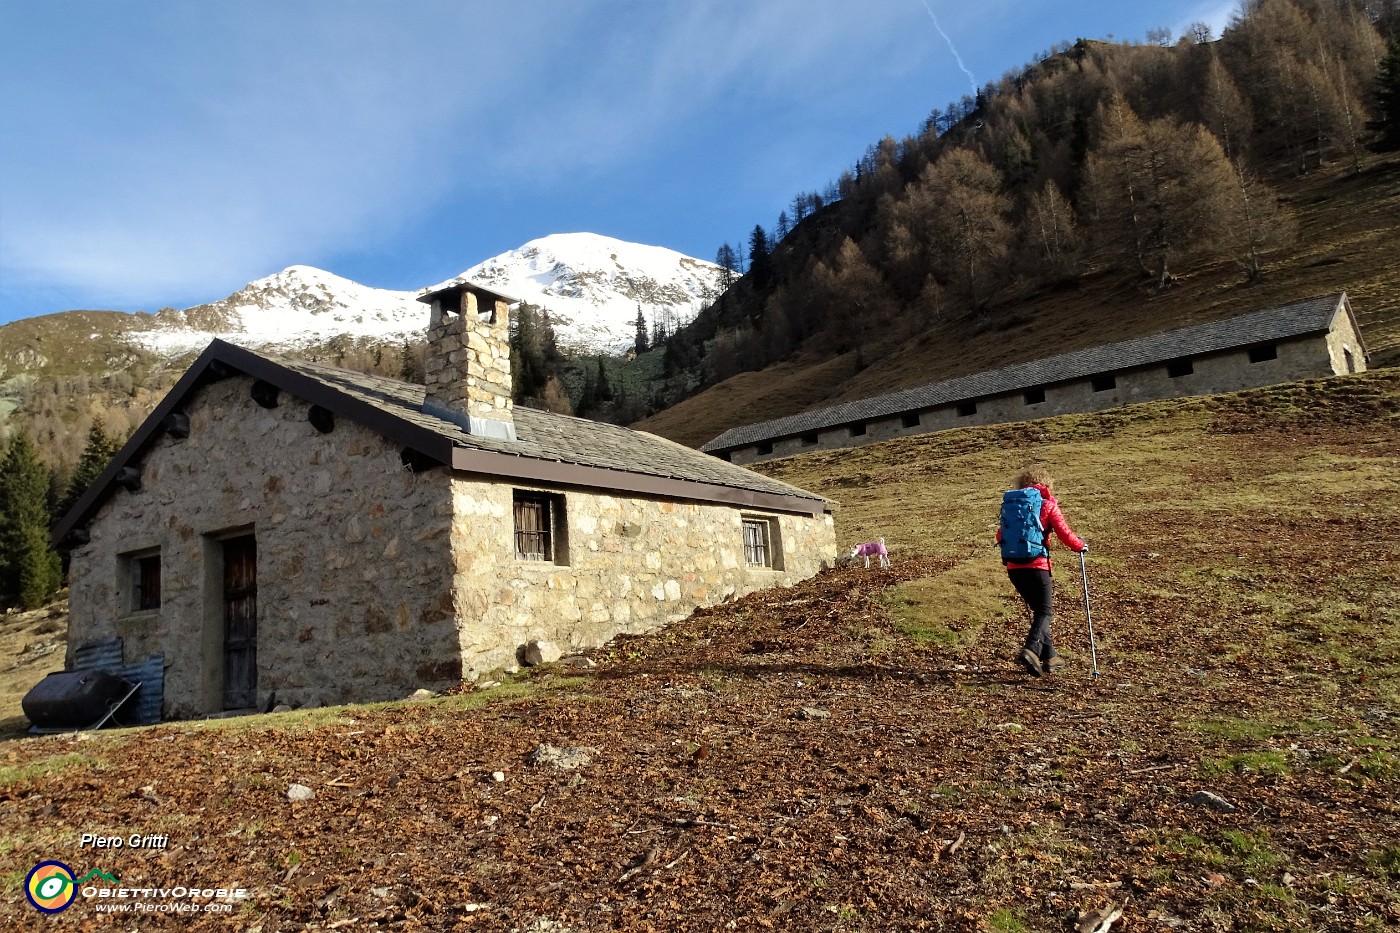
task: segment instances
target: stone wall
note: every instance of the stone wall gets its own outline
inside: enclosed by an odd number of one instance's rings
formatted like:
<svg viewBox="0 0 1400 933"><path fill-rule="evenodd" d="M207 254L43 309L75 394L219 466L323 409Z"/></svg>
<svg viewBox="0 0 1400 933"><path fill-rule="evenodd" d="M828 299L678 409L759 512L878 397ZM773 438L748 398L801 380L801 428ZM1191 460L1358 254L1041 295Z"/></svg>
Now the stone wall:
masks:
<svg viewBox="0 0 1400 933"><path fill-rule="evenodd" d="M1342 311L1338 311L1334 318L1332 327L1327 336L1327 350L1332 371L1339 374L1344 374L1367 371L1368 364L1359 333L1350 315Z"/></svg>
<svg viewBox="0 0 1400 933"><path fill-rule="evenodd" d="M491 307L479 307L477 294L470 291L444 293L439 302L450 300L455 295L460 295L460 307L445 309L439 304L434 307L427 336L428 355L424 366L428 400L433 404L480 419L509 422L513 419L512 384L509 349L509 317L506 303L484 296L480 299Z"/></svg>
<svg viewBox="0 0 1400 933"><path fill-rule="evenodd" d="M453 480L454 520L451 545L456 561L453 594L458 616L464 669L469 676L515 663L517 647L538 639L549 640L565 651L603 644L616 634L642 632L689 615L694 609L775 585L787 585L815 574L836 557L832 515L815 516L767 513L716 505L622 498L578 490L551 491L564 511L565 542L556 563L518 560L514 551L513 487L460 476ZM770 521L779 556L774 570L745 567L742 522L746 517Z"/></svg>
<svg viewBox="0 0 1400 933"><path fill-rule="evenodd" d="M252 533L257 543L257 693L260 706L274 690L279 701L295 705L397 698L419 686L444 687L461 677L456 624L446 582L453 576L449 477L443 469L414 474L402 468L398 449L373 432L341 418L330 433L321 434L307 421L308 405L283 393L276 408L263 409L249 397L251 380L240 376L199 390L189 407L190 436L182 440L163 435L144 456L142 489L132 494L117 486L89 525L90 542L72 554L70 645L121 635L127 663L157 651L165 654L167 716L186 717L217 712L223 707L222 538L237 533ZM130 555L160 550L163 597L158 611L133 612Z"/></svg>
<svg viewBox="0 0 1400 933"><path fill-rule="evenodd" d="M1248 349L1191 357L1191 373L1172 376L1166 363L1112 373L1112 387L1087 379L1039 387L1044 399L1021 391L969 400L965 403L873 419L862 424L824 428L802 436L774 439L769 452L758 444L737 449L728 454L732 463L743 464L810 451L853 447L887 439L966 426L1001 423L1096 411L1138 402L1194 395L1215 394L1348 372L1348 353L1354 371L1364 370L1365 362L1359 339L1344 312L1339 312L1332 332L1273 343L1276 358L1252 362Z"/></svg>

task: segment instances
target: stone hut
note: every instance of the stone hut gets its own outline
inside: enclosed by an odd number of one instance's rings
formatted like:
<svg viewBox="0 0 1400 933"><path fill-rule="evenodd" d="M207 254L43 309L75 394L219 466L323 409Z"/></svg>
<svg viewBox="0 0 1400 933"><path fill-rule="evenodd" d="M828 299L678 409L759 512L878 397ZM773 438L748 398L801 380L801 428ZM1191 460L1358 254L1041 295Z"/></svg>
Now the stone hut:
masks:
<svg viewBox="0 0 1400 933"><path fill-rule="evenodd" d="M1017 421L1091 411L1157 399L1217 393L1366 370L1367 353L1345 292L1281 307L1082 350L731 429L701 447L705 451L730 462L745 463L810 451L858 446L880 440L971 425Z"/></svg>
<svg viewBox="0 0 1400 933"><path fill-rule="evenodd" d="M456 280L421 295L432 306L426 387L213 342L60 523L54 535L71 554L69 668L93 657L158 672L142 693L162 690L165 718L194 717L284 703L297 706L399 698L419 687L439 689L515 663L524 645L547 640L566 652L603 644L616 634L648 630L720 601L810 577L834 560L833 502L652 435L512 405L508 337L509 298Z"/></svg>

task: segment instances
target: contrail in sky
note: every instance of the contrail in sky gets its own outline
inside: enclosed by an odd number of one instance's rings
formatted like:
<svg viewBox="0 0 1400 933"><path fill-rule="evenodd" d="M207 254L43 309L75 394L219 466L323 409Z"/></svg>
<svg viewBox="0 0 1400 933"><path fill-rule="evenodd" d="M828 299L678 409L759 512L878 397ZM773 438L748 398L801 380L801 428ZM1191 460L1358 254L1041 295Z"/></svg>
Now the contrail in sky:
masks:
<svg viewBox="0 0 1400 933"><path fill-rule="evenodd" d="M972 72L967 68L952 41L937 19L936 15L927 0L922 0L924 6L938 31L947 44L958 66L968 77L974 96L977 92L976 79Z"/></svg>

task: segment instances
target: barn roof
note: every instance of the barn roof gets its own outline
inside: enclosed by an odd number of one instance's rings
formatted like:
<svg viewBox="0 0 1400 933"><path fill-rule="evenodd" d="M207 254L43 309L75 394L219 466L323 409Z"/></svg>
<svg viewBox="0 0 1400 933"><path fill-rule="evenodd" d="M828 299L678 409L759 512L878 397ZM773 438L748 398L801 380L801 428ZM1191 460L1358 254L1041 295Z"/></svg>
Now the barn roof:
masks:
<svg viewBox="0 0 1400 933"><path fill-rule="evenodd" d="M1351 312L1344 292L1271 309L1090 348L925 385L730 429L704 445L701 450L717 453L759 443L875 419L1045 386L1211 353L1326 331L1340 307Z"/></svg>
<svg viewBox="0 0 1400 933"><path fill-rule="evenodd" d="M516 440L471 435L456 424L423 412L424 386L250 350L215 339L55 528L54 541L64 541L70 532L86 523L118 482L123 469L138 463L146 450L170 429L171 418L181 412L201 386L241 374L371 429L412 452L418 465L436 465L513 481L590 488L616 494L631 494L811 514L834 510L836 504L814 494L642 431L515 406Z"/></svg>

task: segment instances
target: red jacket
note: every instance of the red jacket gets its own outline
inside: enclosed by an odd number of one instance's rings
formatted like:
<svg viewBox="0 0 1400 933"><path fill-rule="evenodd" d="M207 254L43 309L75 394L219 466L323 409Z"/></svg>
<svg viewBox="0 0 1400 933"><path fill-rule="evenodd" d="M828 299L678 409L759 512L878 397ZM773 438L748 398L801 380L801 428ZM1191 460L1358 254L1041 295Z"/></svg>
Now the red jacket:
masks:
<svg viewBox="0 0 1400 933"><path fill-rule="evenodd" d="M1085 543L1068 525L1062 513L1058 502L1044 486L1036 485L1043 498L1043 502L1040 514L1041 525L1047 532L1046 538L1047 550L1049 542L1049 532L1053 532L1062 542L1072 550L1078 552L1085 549ZM1051 563L1048 554L1028 562L1006 562L1007 569L1020 569L1025 568L1047 570L1051 570ZM1001 530L999 527L996 534L997 544L1001 542Z"/></svg>

